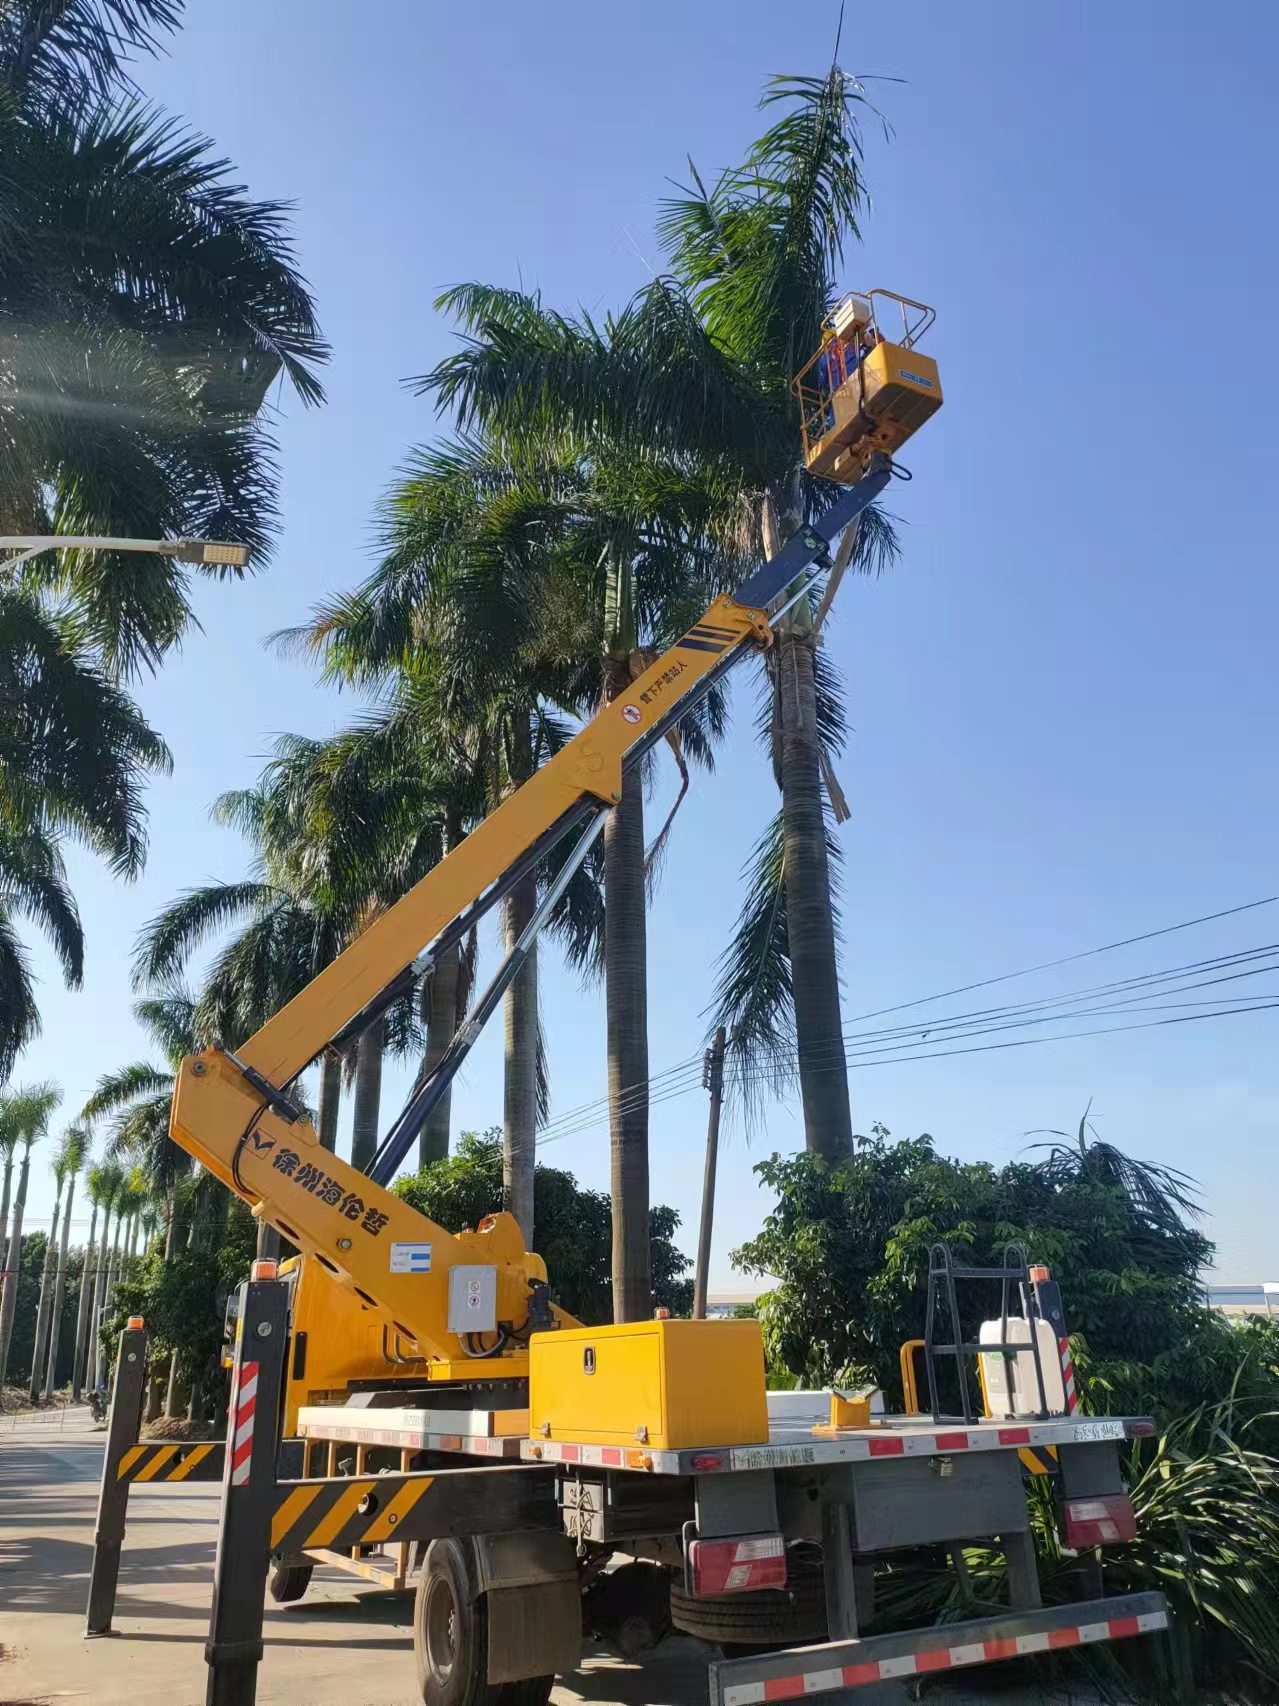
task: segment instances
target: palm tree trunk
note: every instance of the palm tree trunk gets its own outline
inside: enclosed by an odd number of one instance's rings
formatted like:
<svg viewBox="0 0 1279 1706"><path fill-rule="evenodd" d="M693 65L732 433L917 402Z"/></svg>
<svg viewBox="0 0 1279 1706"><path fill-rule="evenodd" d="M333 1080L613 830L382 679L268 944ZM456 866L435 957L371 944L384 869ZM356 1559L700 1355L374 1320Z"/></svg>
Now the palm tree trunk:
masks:
<svg viewBox="0 0 1279 1706"><path fill-rule="evenodd" d="M458 993L461 959L460 948L455 946L443 956L432 972L427 996L426 1041L422 1069L424 1079L434 1071L452 1039L458 1024ZM419 1137L418 1167L448 1157L451 1117L451 1085L435 1105Z"/></svg>
<svg viewBox="0 0 1279 1706"><path fill-rule="evenodd" d="M30 1164L30 1147L28 1143L23 1156L12 1216L12 1227L8 1241L5 1265L8 1280L0 1307L0 1393L5 1381L17 1299L23 1225Z"/></svg>
<svg viewBox="0 0 1279 1706"><path fill-rule="evenodd" d="M177 1414L179 1381L179 1353L175 1347L170 1356L164 1406L164 1415L166 1419L175 1419Z"/></svg>
<svg viewBox="0 0 1279 1706"><path fill-rule="evenodd" d="M533 1249L537 1088L538 1003L536 945L504 996L505 1044L503 1178L503 1205L519 1222L526 1249ZM537 886L535 873L523 878L504 902L504 935L506 952L510 952L533 916L537 902Z"/></svg>
<svg viewBox="0 0 1279 1706"><path fill-rule="evenodd" d="M460 1010L468 994L462 989L462 948L458 945L449 950L436 965L431 975L426 995L426 1010L422 1015L426 1028L426 1042L420 1076L424 1081L435 1070L448 1047L464 1015ZM418 1168L449 1156L451 1117L451 1083L432 1110L419 1136ZM462 838L462 820L456 806L450 803L445 812L442 852L446 857Z"/></svg>
<svg viewBox="0 0 1279 1706"><path fill-rule="evenodd" d="M87 1337L90 1300L95 1284L94 1255L98 1205L95 1200L92 1204L89 1234L84 1250L77 1307L77 1321L72 1373L72 1402L79 1402L87 1381Z"/></svg>
<svg viewBox="0 0 1279 1706"><path fill-rule="evenodd" d="M642 779L637 766L624 778L621 803L611 812L604 831L605 945L604 954L611 1151L612 1285L615 1322L647 1319L652 1309L649 1237L648 1062L646 974L646 900ZM606 696L610 700L630 685L629 663L609 660Z"/></svg>
<svg viewBox="0 0 1279 1706"><path fill-rule="evenodd" d="M69 1179L65 1214L59 1252L43 1390L43 1397L47 1402L55 1389L61 1322L65 1301L70 1226L75 1194L76 1173L72 1172Z"/></svg>
<svg viewBox="0 0 1279 1706"><path fill-rule="evenodd" d="M89 1325L89 1348L87 1382L91 1391L102 1385L102 1352L100 1340L99 1325L106 1302L110 1225L112 1204L108 1202L103 1204L103 1222L99 1248L91 1317Z"/></svg>
<svg viewBox="0 0 1279 1706"><path fill-rule="evenodd" d="M3 1185L0 1191L0 1259L4 1256L7 1249L7 1236L14 1154L11 1148L6 1154L5 1159ZM0 1308L2 1301L7 1276L6 1272L0 1269Z"/></svg>
<svg viewBox="0 0 1279 1706"><path fill-rule="evenodd" d="M318 1136L321 1146L335 1153L340 1105L342 1064L340 1055L334 1050L326 1049L321 1056L318 1101Z"/></svg>
<svg viewBox="0 0 1279 1706"><path fill-rule="evenodd" d="M385 1030L385 1022L380 1017L362 1033L358 1041L354 1096L351 1165L361 1171L366 1171L374 1158L378 1142L382 1064Z"/></svg>
<svg viewBox="0 0 1279 1706"><path fill-rule="evenodd" d="M43 1393L43 1373L53 1296L56 1284L57 1259L62 1187L59 1179L41 1278L28 1391L32 1404L38 1403Z"/></svg>
<svg viewBox="0 0 1279 1706"><path fill-rule="evenodd" d="M852 1126L844 1044L816 714L813 635L789 625L778 637L776 651L775 714L779 720L784 862L788 933L806 1149L832 1159L851 1152Z"/></svg>
<svg viewBox="0 0 1279 1706"><path fill-rule="evenodd" d="M114 1239L113 1239L104 1306L110 1307L111 1299L121 1277L124 1248L124 1235L127 1223L123 1215L118 1213Z"/></svg>

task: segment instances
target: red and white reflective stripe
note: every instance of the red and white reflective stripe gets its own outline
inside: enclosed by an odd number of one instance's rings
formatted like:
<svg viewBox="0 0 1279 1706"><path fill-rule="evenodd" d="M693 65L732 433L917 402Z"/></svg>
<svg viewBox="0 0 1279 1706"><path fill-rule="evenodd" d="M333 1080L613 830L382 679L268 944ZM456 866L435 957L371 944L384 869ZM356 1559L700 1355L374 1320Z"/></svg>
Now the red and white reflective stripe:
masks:
<svg viewBox="0 0 1279 1706"><path fill-rule="evenodd" d="M758 1706L762 1703L989 1663L1034 1653L1129 1637L1164 1629L1168 1626L1167 1613L1157 1612L948 1647L930 1647L898 1657L834 1668L817 1666L786 1677L725 1686L722 1706ZM821 1649L813 1650L814 1660L821 1657Z"/></svg>
<svg viewBox="0 0 1279 1706"><path fill-rule="evenodd" d="M481 1436L429 1433L416 1428L377 1428L353 1424L344 1418L337 1421L324 1422L302 1419L297 1426L300 1438L359 1444L388 1446L414 1450L434 1450L502 1457L519 1456L521 1441L520 1436Z"/></svg>
<svg viewBox="0 0 1279 1706"><path fill-rule="evenodd" d="M538 1439L521 1441L521 1456L531 1461L556 1462L606 1468L628 1468L659 1473L683 1474L679 1451L656 1449L645 1446L628 1447L606 1446L572 1442L555 1442ZM722 1467L729 1468L728 1456L725 1452Z"/></svg>
<svg viewBox="0 0 1279 1706"><path fill-rule="evenodd" d="M248 1484L253 1440L259 1370L259 1362L253 1361L240 1363L238 1383L233 1405L230 1483L233 1487Z"/></svg>
<svg viewBox="0 0 1279 1706"><path fill-rule="evenodd" d="M1071 1374L1070 1388L1074 1414L1044 1421L1004 1422L991 1420L964 1428L933 1430L891 1420L864 1430L854 1430L836 1437L785 1440L767 1444L700 1451L590 1445L585 1443L522 1439L520 1453L527 1461L572 1463L609 1468L641 1469L665 1475L798 1467L814 1464L925 1456L1124 1439L1133 1426L1120 1417L1085 1418L1078 1413Z"/></svg>
<svg viewBox="0 0 1279 1706"><path fill-rule="evenodd" d="M1078 1403L1069 1337L1063 1337L1059 1342L1060 1359L1068 1413L1077 1414Z"/></svg>

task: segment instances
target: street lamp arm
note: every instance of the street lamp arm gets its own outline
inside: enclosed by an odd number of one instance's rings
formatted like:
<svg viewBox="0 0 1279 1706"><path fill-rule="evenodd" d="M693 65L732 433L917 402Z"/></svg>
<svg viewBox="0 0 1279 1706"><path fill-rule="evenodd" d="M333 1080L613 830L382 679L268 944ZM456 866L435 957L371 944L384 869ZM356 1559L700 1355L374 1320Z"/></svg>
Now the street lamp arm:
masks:
<svg viewBox="0 0 1279 1706"><path fill-rule="evenodd" d="M250 549L245 545L227 542L185 538L162 540L145 540L105 536L28 535L24 536L0 536L0 550L18 553L0 561L0 568L11 568L47 550L84 549L102 551L141 552L164 555L199 564L233 567L247 566Z"/></svg>

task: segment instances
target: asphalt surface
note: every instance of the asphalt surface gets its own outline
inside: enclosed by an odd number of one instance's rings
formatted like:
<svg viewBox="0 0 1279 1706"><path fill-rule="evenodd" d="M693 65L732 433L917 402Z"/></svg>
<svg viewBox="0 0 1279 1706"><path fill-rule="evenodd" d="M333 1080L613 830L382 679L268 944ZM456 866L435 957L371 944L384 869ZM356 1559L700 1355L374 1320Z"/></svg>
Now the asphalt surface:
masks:
<svg viewBox="0 0 1279 1706"><path fill-rule="evenodd" d="M112 1638L86 1641L83 1630L105 1432L93 1428L86 1408L24 1417L0 1416L0 1702L7 1706L47 1706L74 1700L104 1706L203 1706L208 1676L202 1649L207 1634L220 1485L132 1488ZM257 1706L421 1706L414 1679L410 1598L369 1587L334 1569L317 1569L304 1600L284 1608L266 1600L263 1660L259 1668ZM554 1706L706 1706L708 1661L715 1650L683 1636L668 1640L640 1668L596 1652L553 1691ZM961 1701L967 1706L1047 1706L1038 1698L986 1687L974 1677L969 1685L929 1690L928 1702ZM912 1697L903 1685L820 1695L831 1706L901 1706Z"/></svg>
<svg viewBox="0 0 1279 1706"><path fill-rule="evenodd" d="M205 1700L207 1670L204 1659L220 1488L216 1485L166 1488L136 1487L131 1494L113 1637L86 1642L82 1635L104 1435L90 1425L87 1409L19 1419L0 1417L0 1701L12 1706L83 1700L97 1706L197 1706ZM318 1569L304 1601L282 1608L267 1602L258 1703L267 1706L421 1706L414 1689L410 1598L367 1588L338 1571ZM701 1706L707 1699L706 1662L711 1649L682 1638L668 1643L642 1670L596 1654L552 1696L558 1706Z"/></svg>

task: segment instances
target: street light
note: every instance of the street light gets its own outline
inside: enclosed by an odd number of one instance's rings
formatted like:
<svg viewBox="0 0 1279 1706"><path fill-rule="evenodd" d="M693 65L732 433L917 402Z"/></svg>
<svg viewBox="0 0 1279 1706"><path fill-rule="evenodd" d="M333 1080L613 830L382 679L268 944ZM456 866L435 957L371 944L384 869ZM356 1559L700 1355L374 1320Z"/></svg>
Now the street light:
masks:
<svg viewBox="0 0 1279 1706"><path fill-rule="evenodd" d="M0 560L0 569L9 569L47 550L81 549L148 553L172 556L182 561L209 566L245 567L249 560L249 548L243 544L197 539L145 540L97 536L56 535L52 536L0 536L0 550L17 553Z"/></svg>

